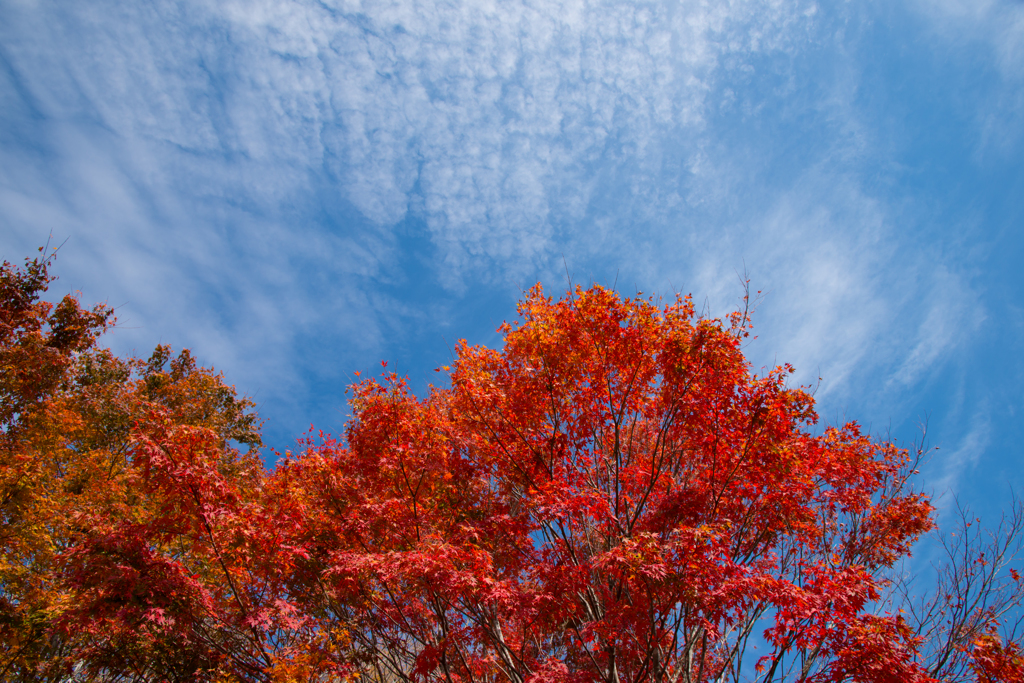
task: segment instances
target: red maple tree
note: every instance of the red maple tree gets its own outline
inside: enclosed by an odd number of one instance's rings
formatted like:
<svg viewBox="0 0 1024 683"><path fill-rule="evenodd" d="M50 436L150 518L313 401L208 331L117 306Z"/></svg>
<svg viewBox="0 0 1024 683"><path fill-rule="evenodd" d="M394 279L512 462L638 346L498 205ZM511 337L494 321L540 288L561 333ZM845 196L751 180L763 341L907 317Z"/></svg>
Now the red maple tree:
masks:
<svg viewBox="0 0 1024 683"><path fill-rule="evenodd" d="M802 389L788 387L789 366L754 375L739 348L749 326L743 313L723 321L698 318L688 298L660 308L646 298L625 299L598 286L552 301L537 286L520 305L521 323L503 326L502 351L459 344L449 386L418 400L394 373L353 386L354 415L344 446L328 439L281 466L274 475L294 565L304 577L295 602L351 639L347 655L365 675L384 680L500 681L710 681L714 680L931 681L914 629L901 616L876 611L889 571L933 525L929 500L911 487L917 455L867 438L853 422L813 436L813 399Z"/></svg>

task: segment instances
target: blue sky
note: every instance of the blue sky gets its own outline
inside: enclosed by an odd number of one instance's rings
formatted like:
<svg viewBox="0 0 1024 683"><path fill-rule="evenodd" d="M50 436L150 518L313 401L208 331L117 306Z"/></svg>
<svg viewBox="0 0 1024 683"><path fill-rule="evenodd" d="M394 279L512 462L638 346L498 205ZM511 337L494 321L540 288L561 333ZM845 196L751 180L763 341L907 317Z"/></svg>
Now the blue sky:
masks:
<svg viewBox="0 0 1024 683"><path fill-rule="evenodd" d="M689 291L715 315L737 305L743 269L766 295L755 316L757 339L746 348L755 368L790 361L800 382L815 384L824 423L857 418L873 432L910 442L927 419L930 444L941 447L923 472L935 493L952 492L989 514L1006 505L1013 485L1022 492L1024 381L1024 4L1016 0L633 2L363 2L284 0L146 2L0 0L0 245L5 259L20 260L48 239L61 243L54 294L72 290L117 306L121 326L106 340L116 351L147 354L157 342L190 348L260 404L269 444L285 449L310 425L339 432L347 415L344 390L356 371L372 371L383 358L422 390L458 338L491 345L522 291L538 281L556 293L572 280L665 295Z"/></svg>

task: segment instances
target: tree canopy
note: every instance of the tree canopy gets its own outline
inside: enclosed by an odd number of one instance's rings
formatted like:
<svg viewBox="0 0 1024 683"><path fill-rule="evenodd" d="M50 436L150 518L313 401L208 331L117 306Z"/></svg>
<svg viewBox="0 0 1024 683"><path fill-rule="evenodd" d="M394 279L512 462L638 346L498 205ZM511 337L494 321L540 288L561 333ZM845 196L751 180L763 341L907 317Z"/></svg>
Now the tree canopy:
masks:
<svg viewBox="0 0 1024 683"><path fill-rule="evenodd" d="M1022 681L1024 666L1017 624L1024 588L1014 567L1024 524L1018 504L993 532L980 532L966 511L934 580L917 585L900 571L915 544L935 527L933 506L915 483L921 452L869 437L855 422L819 429L813 396L789 383L789 365L754 373L741 348L751 326L744 311L719 319L698 316L690 299L625 298L603 287L575 288L556 301L536 286L519 303L519 322L503 325L501 351L460 342L441 382L420 399L397 374L387 371L349 387L352 417L340 438L313 433L269 470L260 460L259 418L222 376L161 345L149 359L117 358L96 341L115 319L103 304L86 310L70 295L55 305L45 302L52 256L0 271L0 519L0 679L15 681L376 681L380 683L680 683L714 681Z"/></svg>

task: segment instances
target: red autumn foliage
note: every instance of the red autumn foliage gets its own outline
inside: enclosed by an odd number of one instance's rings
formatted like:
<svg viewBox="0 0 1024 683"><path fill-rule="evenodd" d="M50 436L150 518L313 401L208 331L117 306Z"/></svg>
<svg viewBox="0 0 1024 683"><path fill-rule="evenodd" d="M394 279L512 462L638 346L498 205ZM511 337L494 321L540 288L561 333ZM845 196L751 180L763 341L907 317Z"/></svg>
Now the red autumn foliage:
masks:
<svg viewBox="0 0 1024 683"><path fill-rule="evenodd" d="M343 596L331 618L350 625L357 660L372 662L381 677L410 678L608 681L730 678L744 676L744 652L749 639L764 635L772 654L761 658L770 679L789 656L803 656L805 679L836 680L874 670L905 680L928 680L914 656L916 644L898 618L870 615L865 608L878 598L879 570L890 567L930 525L931 505L907 488L911 462L906 451L869 441L854 424L814 437L805 430L815 419L809 395L786 386L787 367L754 377L740 351L744 320L698 320L688 299L661 308L595 287L554 303L536 288L521 306L522 324L506 327L502 352L459 345L450 388L417 401L394 374L353 387L354 418L345 449L329 441L279 471L283 485L310 507L289 523L297 534L291 545L311 553L325 593L306 597L305 609L332 612L329 599Z"/></svg>
<svg viewBox="0 0 1024 683"><path fill-rule="evenodd" d="M501 351L459 343L447 386L418 399L394 372L351 386L352 419L341 441L320 434L269 472L230 440L258 445L251 405L185 354L173 362L164 347L148 362L118 360L92 346L110 314L82 312L72 299L59 318L38 301L49 261L35 261L24 271L4 264L5 320L42 320L4 338L5 363L27 365L21 377L48 363L49 385L13 379L6 403L3 460L5 547L0 579L0 633L9 647L0 657L0 678L12 680L250 681L349 680L464 683L678 683L704 681L1019 681L1024 667L1018 638L999 626L1024 600L1018 574L1006 568L1018 549L1024 517L1016 510L987 545L969 534L954 544L931 597L898 610L889 592L899 584L898 565L933 524L932 505L913 485L919 455L867 437L854 422L817 432L813 397L788 383L789 366L753 373L740 348L750 329L745 313L718 320L699 317L687 297L661 305L641 297L626 299L602 287L578 288L556 302L534 287L520 305L521 322L503 326ZM74 328L74 343L31 345Z"/></svg>

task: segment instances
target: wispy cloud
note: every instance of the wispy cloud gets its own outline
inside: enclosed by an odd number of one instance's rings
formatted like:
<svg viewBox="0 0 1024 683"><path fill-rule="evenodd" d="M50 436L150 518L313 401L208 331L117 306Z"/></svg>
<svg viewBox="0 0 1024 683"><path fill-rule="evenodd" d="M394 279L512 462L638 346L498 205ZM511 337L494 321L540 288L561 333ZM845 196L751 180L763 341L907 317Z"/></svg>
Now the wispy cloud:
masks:
<svg viewBox="0 0 1024 683"><path fill-rule="evenodd" d="M967 339L986 314L975 287L952 256L920 243L921 218L894 179L902 178L887 111L873 109L860 51L870 9L821 6L811 0L742 0L735 2L352 2L281 0L215 3L7 2L0 32L0 201L4 251L27 253L50 232L75 237L63 265L66 283L126 307L118 343L142 349L160 340L192 345L251 387L309 405L321 385L417 328L443 329L479 291L509 291L537 280L562 284L562 257L577 274L663 292L674 287L698 293L719 313L737 299L736 271L747 265L756 287L768 290L757 362L794 361L808 383L825 376L821 396L845 400L867 373L896 395L922 378ZM1017 23L1005 22L994 52L1006 75L1015 73ZM993 16L1019 17L994 2L983 12L948 1L947 13L968 12L979 27ZM410 291L436 292L436 302L406 296Z"/></svg>
<svg viewBox="0 0 1024 683"><path fill-rule="evenodd" d="M77 286L129 300L130 324L144 331L130 339L184 334L232 367L261 344L282 361L282 377L295 361L288 351L293 338L329 321L330 337L373 346L386 326L389 306L373 293L379 284L401 278L392 227L412 215L425 227L437 258L430 276L459 291L469 279L500 284L537 277L606 200L651 210L675 192L671 182L698 167L710 92L727 56L733 70L751 54L790 49L813 14L809 3L662 4L585 4L317 3L296 1L221 4L9 3L1 36L8 79L4 98L31 109L15 121L24 134L6 144L2 187L6 224L17 228L17 247L24 251L49 230L78 236L81 262L69 262Z"/></svg>

